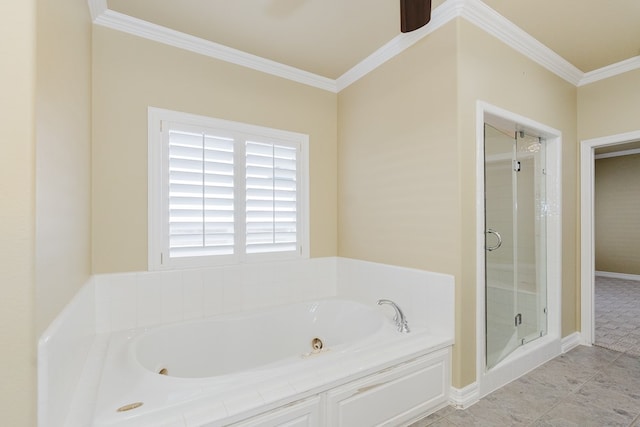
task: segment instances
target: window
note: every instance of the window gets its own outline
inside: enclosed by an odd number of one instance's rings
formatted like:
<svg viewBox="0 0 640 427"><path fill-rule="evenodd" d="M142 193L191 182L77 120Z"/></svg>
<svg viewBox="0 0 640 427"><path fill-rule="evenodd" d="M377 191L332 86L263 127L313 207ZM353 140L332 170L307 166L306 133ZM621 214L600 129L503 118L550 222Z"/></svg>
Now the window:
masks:
<svg viewBox="0 0 640 427"><path fill-rule="evenodd" d="M307 241L307 154L308 136L301 134L165 110L149 108L149 269L190 267L308 256Z"/></svg>

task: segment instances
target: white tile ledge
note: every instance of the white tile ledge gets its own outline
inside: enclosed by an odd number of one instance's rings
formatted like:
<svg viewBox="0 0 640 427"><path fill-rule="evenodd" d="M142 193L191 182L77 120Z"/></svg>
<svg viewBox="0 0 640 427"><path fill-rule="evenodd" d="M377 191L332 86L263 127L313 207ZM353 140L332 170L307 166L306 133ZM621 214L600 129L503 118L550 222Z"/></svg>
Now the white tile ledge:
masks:
<svg viewBox="0 0 640 427"><path fill-rule="evenodd" d="M65 425L67 427L85 427L93 417L101 377L104 364L104 359L107 352L110 334L100 334L95 336L94 341L84 366L82 375L71 403L71 407Z"/></svg>
<svg viewBox="0 0 640 427"><path fill-rule="evenodd" d="M95 419L92 424L96 427L108 426L127 427L146 427L157 426L159 422L170 418L189 420L186 425L193 426L207 423L227 425L294 402L302 400L355 380L425 356L450 354L450 348L453 344L453 338L433 337L425 331L416 331L409 339L396 341L393 347L380 351L346 355L340 359L340 364L316 363L312 369L299 370L290 377L277 376L266 378L234 390L214 390L210 393L204 392L200 396L168 408L118 420L114 417L106 419ZM120 332L111 335L116 341L112 346L123 345L131 334ZM107 380L112 376L114 367L105 366L103 375ZM102 360L109 362L110 356L95 354L96 359L92 365ZM96 408L98 415L106 412L104 408ZM109 352L106 346L101 346L105 353ZM108 384L107 388L113 390L114 384Z"/></svg>

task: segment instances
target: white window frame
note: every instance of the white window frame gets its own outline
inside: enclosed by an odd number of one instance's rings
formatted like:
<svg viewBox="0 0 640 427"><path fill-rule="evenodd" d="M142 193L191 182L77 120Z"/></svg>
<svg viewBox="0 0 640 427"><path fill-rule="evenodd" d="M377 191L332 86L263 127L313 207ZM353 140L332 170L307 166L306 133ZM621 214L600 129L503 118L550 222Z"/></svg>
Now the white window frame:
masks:
<svg viewBox="0 0 640 427"><path fill-rule="evenodd" d="M152 107L148 107L148 267L151 271L158 270L201 267L291 259L309 258L309 136L304 134L186 113ZM163 135L163 123L173 122L181 125L215 129L274 142L293 143L299 147L297 169L299 182L297 196L297 251L245 254L244 176L239 177L235 184L237 196L240 185L244 186L241 191L242 197L236 197L234 211L242 213L241 217L235 216L235 250L233 255L222 255L169 258L169 230L164 205L168 192L164 193L163 176L167 171L168 163Z"/></svg>

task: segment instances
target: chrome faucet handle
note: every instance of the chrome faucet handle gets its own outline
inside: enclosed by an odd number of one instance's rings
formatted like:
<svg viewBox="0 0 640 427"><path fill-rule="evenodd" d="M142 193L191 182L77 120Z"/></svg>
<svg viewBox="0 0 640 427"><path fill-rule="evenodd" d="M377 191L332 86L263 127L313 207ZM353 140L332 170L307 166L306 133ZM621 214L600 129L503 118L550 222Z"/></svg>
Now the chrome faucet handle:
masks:
<svg viewBox="0 0 640 427"><path fill-rule="evenodd" d="M399 332L404 333L409 333L410 331L407 320L399 306L394 302L390 300L386 299L379 299L376 304L380 305L387 304L392 306L395 310L395 314L393 319L396 325Z"/></svg>

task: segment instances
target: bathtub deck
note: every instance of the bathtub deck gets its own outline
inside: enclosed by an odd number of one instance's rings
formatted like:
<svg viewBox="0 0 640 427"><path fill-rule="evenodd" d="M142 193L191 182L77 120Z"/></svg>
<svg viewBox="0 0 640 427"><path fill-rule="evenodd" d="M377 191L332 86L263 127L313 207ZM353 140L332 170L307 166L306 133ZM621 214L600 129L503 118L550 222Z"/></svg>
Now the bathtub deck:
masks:
<svg viewBox="0 0 640 427"><path fill-rule="evenodd" d="M417 329L406 335L397 333L392 327L381 336L372 337L372 341L352 352L329 352L305 360L293 369L279 367L220 378L174 378L131 370L126 364L124 348L133 333L127 332L112 335L107 350L94 419L94 427L114 426L118 427L172 425L179 426L226 425L277 407L315 395L349 382L449 347L453 344L453 338L432 336L427 331ZM135 402L143 402L139 408L125 412L116 412L117 408Z"/></svg>

